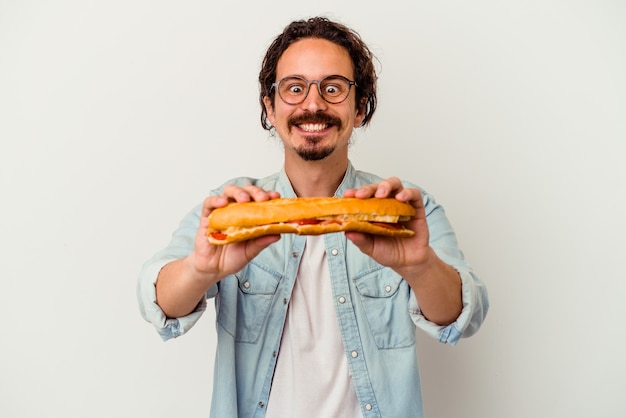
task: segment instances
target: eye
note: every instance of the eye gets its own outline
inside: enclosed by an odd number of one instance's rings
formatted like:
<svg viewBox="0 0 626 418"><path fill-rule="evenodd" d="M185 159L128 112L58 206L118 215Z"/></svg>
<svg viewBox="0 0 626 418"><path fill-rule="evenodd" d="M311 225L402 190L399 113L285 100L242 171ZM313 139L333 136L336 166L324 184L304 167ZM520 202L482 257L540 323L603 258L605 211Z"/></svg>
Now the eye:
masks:
<svg viewBox="0 0 626 418"><path fill-rule="evenodd" d="M322 91L324 96L333 98L343 96L347 92L349 87L348 83L344 80L340 78L329 78L322 81Z"/></svg>
<svg viewBox="0 0 626 418"><path fill-rule="evenodd" d="M295 95L300 94L304 91L304 87L302 85L298 84L293 84L288 87L289 94L290 93Z"/></svg>
<svg viewBox="0 0 626 418"><path fill-rule="evenodd" d="M333 84L327 84L323 87L325 95L326 94L332 96L339 94L341 91L341 90L340 86Z"/></svg>
<svg viewBox="0 0 626 418"><path fill-rule="evenodd" d="M292 96L298 96L303 94L306 90L306 84L304 81L297 78L289 78L283 80L280 84L279 88L280 88L281 93L286 94Z"/></svg>

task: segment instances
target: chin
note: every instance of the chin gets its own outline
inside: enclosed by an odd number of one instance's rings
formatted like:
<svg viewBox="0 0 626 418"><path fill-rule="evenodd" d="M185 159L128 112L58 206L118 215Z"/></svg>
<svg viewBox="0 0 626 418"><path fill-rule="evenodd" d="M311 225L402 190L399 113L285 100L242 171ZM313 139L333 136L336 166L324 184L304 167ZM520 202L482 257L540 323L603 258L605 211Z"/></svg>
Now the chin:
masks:
<svg viewBox="0 0 626 418"><path fill-rule="evenodd" d="M314 149L306 149L302 148L297 150L296 149L297 154L305 161L318 161L322 160L326 158L334 152L334 148Z"/></svg>

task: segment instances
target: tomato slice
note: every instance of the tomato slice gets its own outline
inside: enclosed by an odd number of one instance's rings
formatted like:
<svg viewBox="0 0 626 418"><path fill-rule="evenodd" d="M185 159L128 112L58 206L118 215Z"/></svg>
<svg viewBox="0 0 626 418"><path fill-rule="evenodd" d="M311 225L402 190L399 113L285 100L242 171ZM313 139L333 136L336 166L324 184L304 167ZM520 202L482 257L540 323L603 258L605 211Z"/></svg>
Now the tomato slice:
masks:
<svg viewBox="0 0 626 418"><path fill-rule="evenodd" d="M225 240L227 237L227 235L221 232L212 232L211 235L212 238L216 240Z"/></svg>

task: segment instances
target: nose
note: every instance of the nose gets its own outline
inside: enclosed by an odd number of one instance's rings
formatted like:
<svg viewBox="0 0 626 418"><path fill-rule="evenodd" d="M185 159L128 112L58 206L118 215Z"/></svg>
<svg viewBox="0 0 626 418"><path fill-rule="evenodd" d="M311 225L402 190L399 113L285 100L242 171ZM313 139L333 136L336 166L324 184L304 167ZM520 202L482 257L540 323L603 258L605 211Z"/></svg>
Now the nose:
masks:
<svg viewBox="0 0 626 418"><path fill-rule="evenodd" d="M314 112L320 110L326 109L328 104L322 97L320 93L320 89L319 82L311 82L309 85L309 90L307 95L304 101L299 105L304 109Z"/></svg>

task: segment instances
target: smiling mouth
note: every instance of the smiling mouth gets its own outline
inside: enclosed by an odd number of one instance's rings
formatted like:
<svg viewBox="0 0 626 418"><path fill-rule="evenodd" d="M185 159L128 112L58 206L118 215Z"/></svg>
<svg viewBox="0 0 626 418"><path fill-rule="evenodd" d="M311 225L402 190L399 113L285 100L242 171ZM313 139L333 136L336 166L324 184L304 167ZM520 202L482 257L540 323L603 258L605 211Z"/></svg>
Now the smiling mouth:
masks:
<svg viewBox="0 0 626 418"><path fill-rule="evenodd" d="M314 123L304 123L302 124L297 124L296 126L302 130L306 132L313 133L320 132L330 127L332 125L319 123L312 124Z"/></svg>
<svg viewBox="0 0 626 418"><path fill-rule="evenodd" d="M322 132L334 126L340 129L342 123L340 119L336 117L323 113L316 113L314 114L305 114L290 118L288 121L288 127L296 127L304 132L313 134Z"/></svg>

